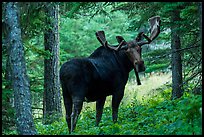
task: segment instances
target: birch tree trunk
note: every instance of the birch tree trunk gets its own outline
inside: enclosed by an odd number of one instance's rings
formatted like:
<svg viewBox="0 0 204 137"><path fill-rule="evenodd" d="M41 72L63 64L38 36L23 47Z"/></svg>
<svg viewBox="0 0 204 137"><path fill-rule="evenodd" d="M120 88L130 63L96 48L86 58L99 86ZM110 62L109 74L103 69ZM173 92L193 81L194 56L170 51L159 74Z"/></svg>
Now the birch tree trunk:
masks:
<svg viewBox="0 0 204 137"><path fill-rule="evenodd" d="M26 66L24 54L24 48L22 42L20 25L19 22L18 7L16 2L7 2L6 5L5 17L7 26L9 30L8 36L9 52L9 61L11 72L12 83L12 87L14 92L14 102L16 121L17 130L18 134L23 135L33 135L37 134L37 132L34 125L32 114L31 103L31 99L30 86L28 77L26 73Z"/></svg>

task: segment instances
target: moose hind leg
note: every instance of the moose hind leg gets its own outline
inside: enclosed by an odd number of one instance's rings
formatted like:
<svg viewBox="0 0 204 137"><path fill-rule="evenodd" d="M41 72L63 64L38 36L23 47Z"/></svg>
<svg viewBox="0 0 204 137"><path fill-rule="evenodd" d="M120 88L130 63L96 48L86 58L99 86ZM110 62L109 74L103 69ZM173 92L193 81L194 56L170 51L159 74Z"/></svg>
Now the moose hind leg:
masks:
<svg viewBox="0 0 204 137"><path fill-rule="evenodd" d="M79 114L80 114L83 104L83 99L73 99L73 105L71 117L71 131L72 133L74 129L75 129Z"/></svg>
<svg viewBox="0 0 204 137"><path fill-rule="evenodd" d="M63 95L64 103L66 114L66 121L68 126L69 134L71 133L71 120L72 106L72 99L70 95L69 96L68 91L65 85L62 83L62 87Z"/></svg>
<svg viewBox="0 0 204 137"><path fill-rule="evenodd" d="M114 123L117 122L118 115L118 111L119 105L123 97L123 93L119 94L117 94L113 95L112 100L112 118Z"/></svg>
<svg viewBox="0 0 204 137"><path fill-rule="evenodd" d="M70 99L64 99L64 103L66 112L66 121L68 125L69 131L69 135L71 132L71 120L72 106L72 100Z"/></svg>
<svg viewBox="0 0 204 137"><path fill-rule="evenodd" d="M97 127L101 119L103 111L104 104L106 99L106 98L106 97L99 100L96 101L96 125Z"/></svg>

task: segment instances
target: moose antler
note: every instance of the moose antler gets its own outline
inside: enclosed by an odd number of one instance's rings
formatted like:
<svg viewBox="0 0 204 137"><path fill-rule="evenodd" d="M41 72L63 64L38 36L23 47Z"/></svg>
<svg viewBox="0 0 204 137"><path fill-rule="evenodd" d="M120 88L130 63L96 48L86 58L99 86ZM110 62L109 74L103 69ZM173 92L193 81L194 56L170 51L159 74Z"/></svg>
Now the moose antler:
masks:
<svg viewBox="0 0 204 137"><path fill-rule="evenodd" d="M96 34L96 36L100 43L104 46L105 46L105 44L107 41L106 40L104 31L97 31Z"/></svg>
<svg viewBox="0 0 204 137"><path fill-rule="evenodd" d="M110 46L106 41L105 46L106 47L110 49L112 49L118 51L121 49L122 45L124 45L125 42L126 41L122 40L117 47L114 46Z"/></svg>
<svg viewBox="0 0 204 137"><path fill-rule="evenodd" d="M150 17L149 22L151 27L150 30L150 34L151 32L150 37L150 38L152 41L159 35L160 31L160 25L161 21L160 20L160 16L155 16L151 18Z"/></svg>
<svg viewBox="0 0 204 137"><path fill-rule="evenodd" d="M160 20L160 16L155 16L150 18L149 17L149 21L148 19L150 26L150 37L148 37L148 36L143 33L145 32L140 32L136 38L135 45L137 45L141 46L147 44L149 44L159 35L160 31L160 25L161 21ZM110 49L116 50L117 51L121 49L126 49L127 47L127 43L122 36L116 36L116 38L119 44L116 48L116 46L110 46L107 41L105 37L105 35L104 31L98 31L97 33L96 31L96 36L100 43L104 46ZM142 37L142 36L148 41L141 41ZM124 46L124 47L121 46L125 45Z"/></svg>
<svg viewBox="0 0 204 137"><path fill-rule="evenodd" d="M122 38L119 45L117 47L111 46L109 45L105 37L105 35L104 31L97 31L96 34L96 36L99 41L102 45L106 47L117 51L120 50L120 49L125 42L125 40L120 36L118 36L118 40L119 42L119 37L121 37Z"/></svg>
<svg viewBox="0 0 204 137"><path fill-rule="evenodd" d="M155 17L151 17L149 20L150 26L150 37L146 36L143 32L142 35L147 41L144 41L138 42L138 45L141 46L145 44L149 44L159 35L160 31L160 25L161 21L160 20L160 16L153 16Z"/></svg>

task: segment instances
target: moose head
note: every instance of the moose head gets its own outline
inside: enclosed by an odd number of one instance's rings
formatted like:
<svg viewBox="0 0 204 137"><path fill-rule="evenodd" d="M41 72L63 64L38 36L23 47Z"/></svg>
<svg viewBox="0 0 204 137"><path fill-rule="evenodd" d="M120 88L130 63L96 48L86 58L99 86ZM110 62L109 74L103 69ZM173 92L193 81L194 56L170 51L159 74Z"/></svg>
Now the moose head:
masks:
<svg viewBox="0 0 204 137"><path fill-rule="evenodd" d="M149 37L143 33L145 32L140 32L134 40L126 42L122 36L116 36L116 38L119 44L117 45L119 46L112 46L109 44L108 43L105 37L105 35L104 31L100 31L96 32L97 39L98 39L101 44L107 48L117 51L121 50L125 50L126 53L129 59L132 63L133 64L136 77L138 85L142 85L141 84L139 77L138 72L145 71L144 61L142 60L141 55L142 49L141 47L146 44L149 44L159 35L160 31L160 22L161 24L160 18L159 16L155 16L149 19L150 29L150 37ZM147 40L147 41L142 40L143 38Z"/></svg>

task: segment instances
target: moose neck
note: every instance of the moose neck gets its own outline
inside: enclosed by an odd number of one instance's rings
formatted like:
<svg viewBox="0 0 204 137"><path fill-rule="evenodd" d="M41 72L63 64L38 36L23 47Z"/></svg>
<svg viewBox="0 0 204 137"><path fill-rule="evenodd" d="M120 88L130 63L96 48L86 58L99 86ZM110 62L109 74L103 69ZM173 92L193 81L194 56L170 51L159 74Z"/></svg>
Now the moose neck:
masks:
<svg viewBox="0 0 204 137"><path fill-rule="evenodd" d="M124 50L116 51L109 49L103 46L102 46L100 47L93 52L88 58L91 59L102 60L101 64L107 64L111 66L109 67L117 67L122 69L124 73L130 74L129 73L133 68L133 64L132 64ZM115 62L116 60L116 64L112 63L107 63L107 61L110 62Z"/></svg>

